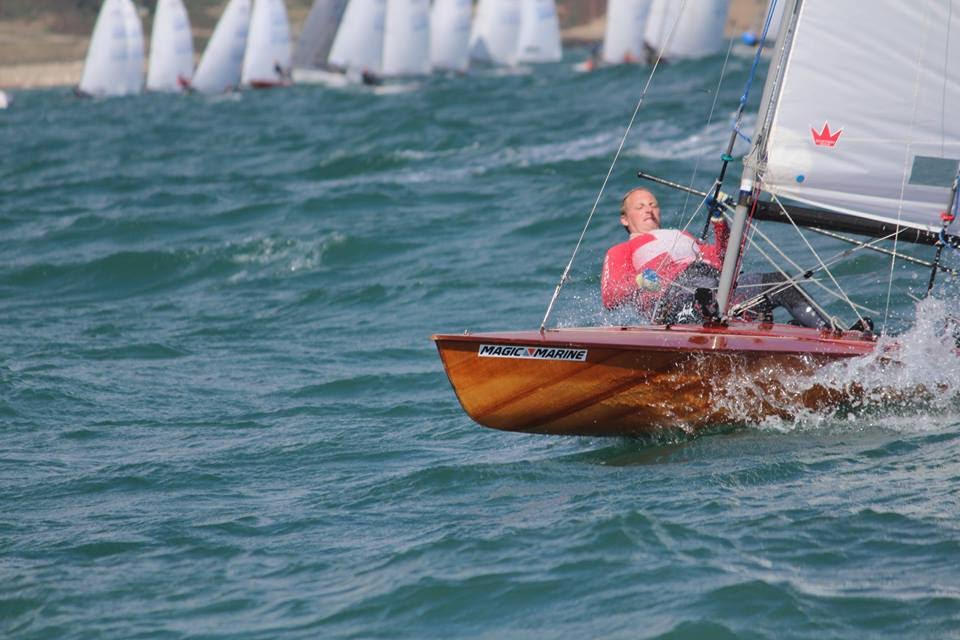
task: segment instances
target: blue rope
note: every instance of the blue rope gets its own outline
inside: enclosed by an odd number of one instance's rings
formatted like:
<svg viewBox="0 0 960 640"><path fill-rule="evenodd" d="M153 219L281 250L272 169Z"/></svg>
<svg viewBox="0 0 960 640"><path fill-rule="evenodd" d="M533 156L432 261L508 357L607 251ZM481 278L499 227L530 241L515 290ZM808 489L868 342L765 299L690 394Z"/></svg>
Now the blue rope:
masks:
<svg viewBox="0 0 960 640"><path fill-rule="evenodd" d="M740 106L741 110L745 106L759 63L771 21L775 11L777 0L771 0L769 7L768 12L757 50L751 69L745 89L740 101Z"/></svg>

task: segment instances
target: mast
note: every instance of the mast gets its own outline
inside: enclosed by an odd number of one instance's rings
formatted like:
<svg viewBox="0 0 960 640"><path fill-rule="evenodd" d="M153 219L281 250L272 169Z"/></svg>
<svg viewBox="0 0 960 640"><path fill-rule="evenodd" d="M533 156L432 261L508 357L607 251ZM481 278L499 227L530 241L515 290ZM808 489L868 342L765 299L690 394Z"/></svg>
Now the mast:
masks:
<svg viewBox="0 0 960 640"><path fill-rule="evenodd" d="M729 306L730 296L735 284L749 209L754 204L754 189L757 179L758 163L766 143L767 133L770 126L792 41L792 35L803 0L778 0L786 3L784 13L788 18L787 27L782 30L778 41L780 49L777 59L778 63L775 72L768 75L762 98L763 116L758 123L758 130L754 137L753 146L749 154L745 157L738 202L736 207L723 262L717 296L717 301L721 314L725 314Z"/></svg>

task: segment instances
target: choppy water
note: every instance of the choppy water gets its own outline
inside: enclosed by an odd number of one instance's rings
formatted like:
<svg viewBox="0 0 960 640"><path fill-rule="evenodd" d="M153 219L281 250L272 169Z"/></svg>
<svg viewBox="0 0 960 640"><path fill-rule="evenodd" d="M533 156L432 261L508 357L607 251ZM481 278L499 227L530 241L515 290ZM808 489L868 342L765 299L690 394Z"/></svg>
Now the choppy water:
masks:
<svg viewBox="0 0 960 640"><path fill-rule="evenodd" d="M305 87L220 98L151 96L78 102L65 90L20 93L0 118L0 425L0 635L13 638L619 637L702 638L960 637L960 410L950 401L907 411L872 411L750 426L721 425L705 436L634 441L526 436L483 430L461 413L429 338L433 332L536 327L587 215L647 72L619 68L583 76L559 64L525 74L439 78L382 94ZM595 292L603 250L621 237L614 210L638 167L686 182L698 166L700 187L714 176L749 64L734 60L713 124L706 125L721 59L666 67L654 84L552 322L567 325L604 321ZM888 261L861 255L840 269L882 314ZM951 384L957 373L930 342L914 358L917 380ZM695 208L684 196L660 192L667 221L676 224ZM894 297L892 327L907 327L913 303ZM926 276L897 271L897 283L922 287Z"/></svg>

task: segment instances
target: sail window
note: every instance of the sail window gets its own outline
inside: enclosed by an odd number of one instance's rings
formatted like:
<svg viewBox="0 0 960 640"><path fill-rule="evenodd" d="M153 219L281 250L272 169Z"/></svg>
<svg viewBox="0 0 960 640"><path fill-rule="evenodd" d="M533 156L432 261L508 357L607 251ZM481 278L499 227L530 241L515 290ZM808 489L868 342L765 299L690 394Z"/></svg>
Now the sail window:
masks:
<svg viewBox="0 0 960 640"><path fill-rule="evenodd" d="M924 156L914 156L909 183L913 185L938 187L951 188L960 166L960 160L947 158Z"/></svg>

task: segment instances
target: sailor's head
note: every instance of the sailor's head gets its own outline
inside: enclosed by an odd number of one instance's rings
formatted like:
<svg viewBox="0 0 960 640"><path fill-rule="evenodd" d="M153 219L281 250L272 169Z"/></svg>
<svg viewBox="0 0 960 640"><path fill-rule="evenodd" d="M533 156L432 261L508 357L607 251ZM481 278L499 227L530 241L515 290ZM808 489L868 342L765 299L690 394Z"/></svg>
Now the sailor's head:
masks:
<svg viewBox="0 0 960 640"><path fill-rule="evenodd" d="M620 213L620 222L630 235L649 232L660 228L660 209L656 197L647 189L640 187L628 191L622 199Z"/></svg>

